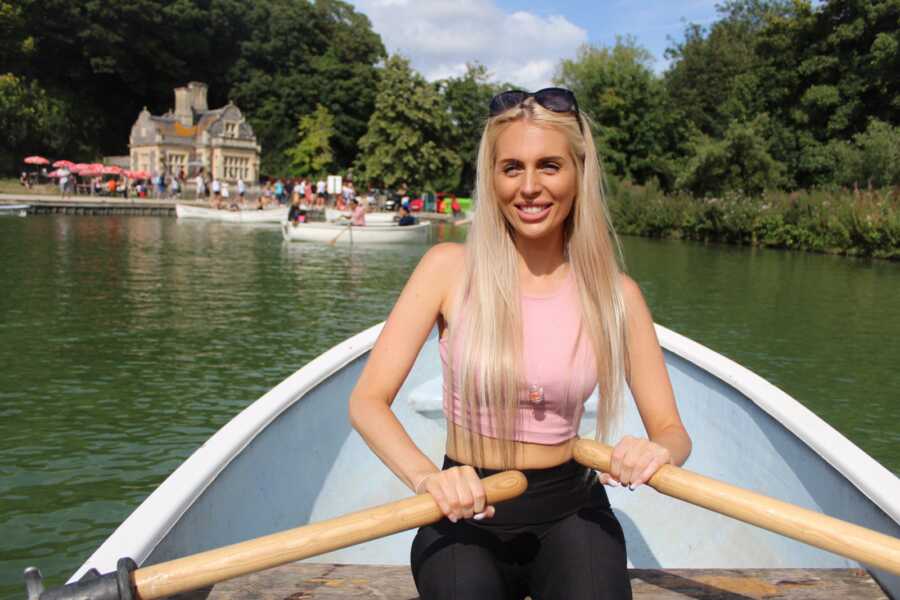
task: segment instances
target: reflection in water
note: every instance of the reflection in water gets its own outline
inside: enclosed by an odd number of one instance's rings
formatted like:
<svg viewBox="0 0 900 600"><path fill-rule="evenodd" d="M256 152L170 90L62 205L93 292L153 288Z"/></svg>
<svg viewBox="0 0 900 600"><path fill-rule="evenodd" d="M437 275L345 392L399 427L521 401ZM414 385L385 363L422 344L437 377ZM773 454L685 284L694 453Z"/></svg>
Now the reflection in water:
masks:
<svg viewBox="0 0 900 600"><path fill-rule="evenodd" d="M60 583L184 458L236 413L306 362L344 339L384 319L398 293L428 246L358 246L283 243L277 227L195 222L145 217L99 218L55 216L0 220L0 364L0 512L4 519L0 551L0 596L20 595L21 569L37 562L53 584ZM900 470L900 438L895 397L900 381L895 364L900 343L900 265L821 256L632 239L623 240L631 273L641 284L658 321L745 364L795 396L895 471ZM468 228L435 225L432 241L462 241Z"/></svg>

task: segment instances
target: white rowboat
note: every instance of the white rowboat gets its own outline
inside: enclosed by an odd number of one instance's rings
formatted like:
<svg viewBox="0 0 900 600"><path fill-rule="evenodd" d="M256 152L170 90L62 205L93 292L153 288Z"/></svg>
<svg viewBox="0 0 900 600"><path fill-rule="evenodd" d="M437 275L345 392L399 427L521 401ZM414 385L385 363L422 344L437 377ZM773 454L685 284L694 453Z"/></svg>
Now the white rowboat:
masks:
<svg viewBox="0 0 900 600"><path fill-rule="evenodd" d="M294 224L282 223L283 238L288 241L306 241L348 244L382 244L405 243L426 243L429 237L430 223L423 223L401 227L395 224L356 226L345 224L319 223L302 223Z"/></svg>
<svg viewBox="0 0 900 600"><path fill-rule="evenodd" d="M310 362L237 415L190 456L134 511L73 576L72 582L93 566L101 572L114 571L118 557L131 556L140 566L157 563L407 497L410 491L388 471L349 425L346 401L384 324L380 324L354 336ZM670 330L656 326L683 420L695 444L685 468L890 535L900 537L900 480L794 399L738 364ZM626 534L630 566L648 569L708 569L857 568L856 562L670 498L643 487L634 492L608 487L609 498ZM394 412L419 447L440 465L446 428L442 412L440 367L436 330L427 341L393 403ZM407 565L413 532L409 531L315 557L311 562L365 565ZM890 595L900 596L900 577L874 568L868 571ZM622 432L643 436L641 421L629 396ZM580 434L590 435L596 420L596 395L588 401Z"/></svg>
<svg viewBox="0 0 900 600"><path fill-rule="evenodd" d="M24 204L16 204L12 205L0 205L0 216L16 216L23 217L27 216L28 209L30 208L30 205Z"/></svg>
<svg viewBox="0 0 900 600"><path fill-rule="evenodd" d="M253 208L245 208L238 210L216 209L205 207L182 204L176 204L176 217L183 219L199 219L226 222L249 223L280 223L287 219L289 209L285 207L279 207L260 210Z"/></svg>

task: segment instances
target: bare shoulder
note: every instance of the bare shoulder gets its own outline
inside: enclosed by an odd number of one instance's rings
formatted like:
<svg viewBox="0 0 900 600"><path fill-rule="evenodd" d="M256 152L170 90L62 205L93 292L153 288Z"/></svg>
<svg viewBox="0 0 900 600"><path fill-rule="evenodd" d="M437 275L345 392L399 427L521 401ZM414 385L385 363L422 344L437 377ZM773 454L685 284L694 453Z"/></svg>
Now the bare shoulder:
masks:
<svg viewBox="0 0 900 600"><path fill-rule="evenodd" d="M639 285L635 280L626 274L620 272L619 277L619 286L627 308L631 308L637 305L638 306L645 304L644 298Z"/></svg>
<svg viewBox="0 0 900 600"><path fill-rule="evenodd" d="M455 269L464 267L465 255L465 246L459 243L443 242L431 247L422 258L420 265L428 271L435 270L439 272L443 269Z"/></svg>
<svg viewBox="0 0 900 600"><path fill-rule="evenodd" d="M447 319L453 311L456 292L462 284L465 268L465 245L457 243L444 242L436 245L429 249L420 262L416 272L421 271L421 278L423 283L439 294L439 312Z"/></svg>

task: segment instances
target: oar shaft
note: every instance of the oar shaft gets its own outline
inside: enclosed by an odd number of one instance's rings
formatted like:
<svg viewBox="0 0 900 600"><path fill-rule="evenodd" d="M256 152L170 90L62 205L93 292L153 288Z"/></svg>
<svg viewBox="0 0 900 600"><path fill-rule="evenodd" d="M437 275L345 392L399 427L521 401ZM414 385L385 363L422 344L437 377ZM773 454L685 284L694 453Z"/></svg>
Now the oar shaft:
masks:
<svg viewBox="0 0 900 600"><path fill-rule="evenodd" d="M309 525L281 532L136 570L133 574L133 581L137 596L143 600L150 600L200 588L222 581L378 538L439 521L444 515L430 494L424 494L410 498ZM483 481L488 502L492 504L508 500L522 494L527 484L524 476L518 471L507 471L487 478Z"/></svg>
<svg viewBox="0 0 900 600"><path fill-rule="evenodd" d="M703 476L672 465L664 465L647 483L662 493L857 561L900 575L900 540L881 533ZM582 439L575 443L574 456L579 463L605 472L609 472L612 447L593 441Z"/></svg>

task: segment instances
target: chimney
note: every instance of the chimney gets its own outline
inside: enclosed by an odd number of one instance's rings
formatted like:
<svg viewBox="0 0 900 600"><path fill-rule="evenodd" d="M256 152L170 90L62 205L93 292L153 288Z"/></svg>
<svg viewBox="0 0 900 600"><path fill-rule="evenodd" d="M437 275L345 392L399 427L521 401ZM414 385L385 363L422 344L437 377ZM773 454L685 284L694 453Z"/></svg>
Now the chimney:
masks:
<svg viewBox="0 0 900 600"><path fill-rule="evenodd" d="M174 116L181 124L187 127L193 126L193 115L191 103L190 92L187 87L180 87L174 89L175 95L175 107Z"/></svg>
<svg viewBox="0 0 900 600"><path fill-rule="evenodd" d="M197 112L203 112L208 110L207 97L207 85L201 82L192 81L188 83L188 88L190 91L192 109Z"/></svg>

